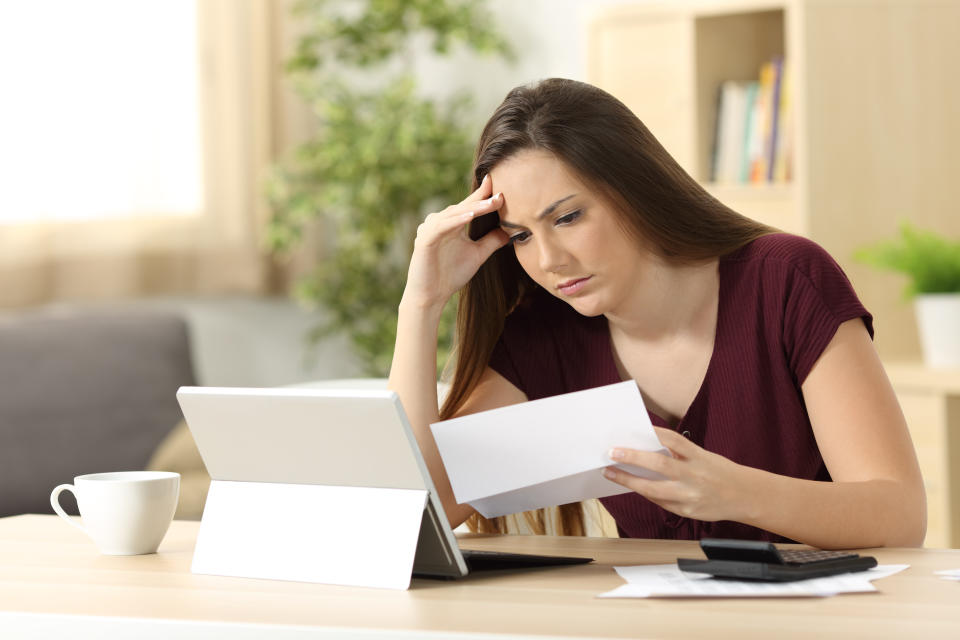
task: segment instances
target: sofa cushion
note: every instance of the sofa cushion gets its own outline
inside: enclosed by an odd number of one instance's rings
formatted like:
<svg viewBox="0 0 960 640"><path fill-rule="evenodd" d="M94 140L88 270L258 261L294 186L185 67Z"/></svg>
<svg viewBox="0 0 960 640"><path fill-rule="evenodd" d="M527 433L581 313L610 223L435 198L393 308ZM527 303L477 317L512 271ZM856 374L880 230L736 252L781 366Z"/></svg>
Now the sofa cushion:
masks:
<svg viewBox="0 0 960 640"><path fill-rule="evenodd" d="M195 384L186 323L172 313L152 311L64 309L60 310L0 315L0 517L21 513L51 513L49 495L54 485L73 482L74 476L88 473L143 469L158 444L182 417L175 396L178 386ZM63 507L76 514L72 498L63 493Z"/></svg>
<svg viewBox="0 0 960 640"><path fill-rule="evenodd" d="M180 497L175 515L175 519L197 520L201 518L211 480L194 440L185 422L181 421L161 442L147 464L147 470L176 472L180 474Z"/></svg>

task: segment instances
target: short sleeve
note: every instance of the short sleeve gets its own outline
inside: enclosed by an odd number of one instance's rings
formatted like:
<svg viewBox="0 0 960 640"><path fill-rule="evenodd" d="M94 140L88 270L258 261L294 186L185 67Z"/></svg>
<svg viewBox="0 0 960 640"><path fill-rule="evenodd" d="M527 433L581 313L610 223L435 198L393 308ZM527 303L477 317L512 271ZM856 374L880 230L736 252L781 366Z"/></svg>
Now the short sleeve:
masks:
<svg viewBox="0 0 960 640"><path fill-rule="evenodd" d="M836 261L820 246L808 240L794 237L781 265L784 280L783 343L788 360L798 385L802 384L842 323L855 318L861 318L871 338L874 334L872 316L861 303L852 285Z"/></svg>

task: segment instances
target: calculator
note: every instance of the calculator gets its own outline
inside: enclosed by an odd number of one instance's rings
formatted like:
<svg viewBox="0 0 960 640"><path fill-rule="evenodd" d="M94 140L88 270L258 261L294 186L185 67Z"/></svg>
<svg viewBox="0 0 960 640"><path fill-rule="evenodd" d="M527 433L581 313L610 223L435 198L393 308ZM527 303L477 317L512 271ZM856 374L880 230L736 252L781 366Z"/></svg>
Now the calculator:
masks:
<svg viewBox="0 0 960 640"><path fill-rule="evenodd" d="M865 570L877 566L875 557L861 555L847 551L834 551L810 549L778 549L773 543L759 541L716 539L705 538L699 543L707 559L678 558L678 567L684 572L707 573L719 578L785 582Z"/></svg>

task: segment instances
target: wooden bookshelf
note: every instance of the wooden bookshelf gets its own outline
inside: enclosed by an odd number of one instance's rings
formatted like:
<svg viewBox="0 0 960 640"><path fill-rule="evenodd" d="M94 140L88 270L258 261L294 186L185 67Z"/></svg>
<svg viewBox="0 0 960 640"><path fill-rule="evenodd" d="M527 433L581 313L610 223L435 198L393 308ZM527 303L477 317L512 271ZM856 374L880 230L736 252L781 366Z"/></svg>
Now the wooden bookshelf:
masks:
<svg viewBox="0 0 960 640"><path fill-rule="evenodd" d="M913 308L902 296L904 277L875 270L852 260L855 249L894 236L902 220L960 238L960 183L957 158L960 141L960 85L953 80L960 55L960 3L937 0L675 0L671 2L626 4L595 13L588 31L588 81L618 96L638 115L678 161L716 197L738 211L779 228L817 241L839 261L875 319L877 346L885 362L920 361L920 351ZM708 184L716 122L717 94L723 81L755 81L762 63L781 55L789 66L794 128L793 178L789 184L730 185ZM930 514L927 545L960 547L960 475L952 470L960 465L960 381L944 388L942 380L958 381L959 372L931 372L918 365L898 365L888 368L916 442L927 485Z"/></svg>

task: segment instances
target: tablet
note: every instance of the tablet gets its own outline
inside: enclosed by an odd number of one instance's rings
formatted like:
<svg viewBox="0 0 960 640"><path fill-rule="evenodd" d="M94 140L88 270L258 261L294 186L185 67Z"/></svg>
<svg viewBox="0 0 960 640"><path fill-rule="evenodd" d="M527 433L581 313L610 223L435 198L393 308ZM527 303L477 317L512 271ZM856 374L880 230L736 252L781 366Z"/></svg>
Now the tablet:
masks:
<svg viewBox="0 0 960 640"><path fill-rule="evenodd" d="M462 552L458 546L397 394L388 390L351 389L182 387L176 395L210 476L217 482L229 481L427 490L427 498L422 517L412 574L431 577L458 578L476 570L586 563L592 559L483 552Z"/></svg>

